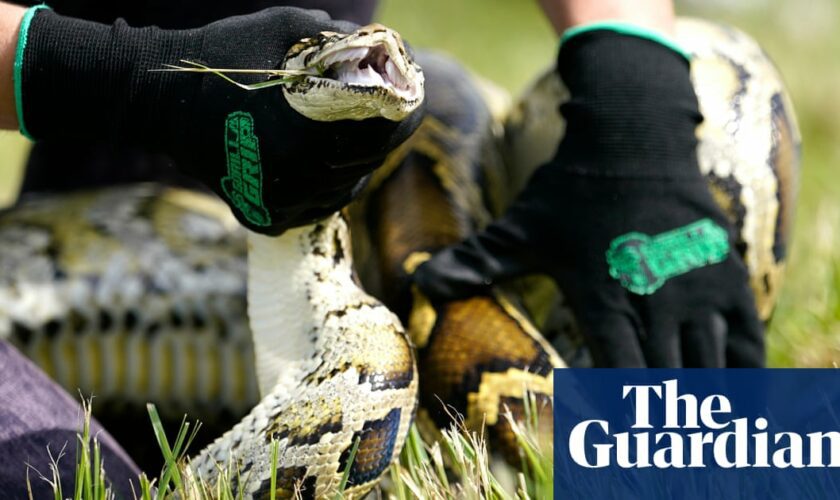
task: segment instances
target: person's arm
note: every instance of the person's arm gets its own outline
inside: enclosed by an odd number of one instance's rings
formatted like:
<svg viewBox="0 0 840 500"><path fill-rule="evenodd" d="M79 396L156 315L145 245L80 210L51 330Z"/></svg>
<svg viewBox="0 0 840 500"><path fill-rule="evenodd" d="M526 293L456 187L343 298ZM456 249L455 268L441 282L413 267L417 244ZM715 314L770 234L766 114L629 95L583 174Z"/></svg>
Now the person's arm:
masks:
<svg viewBox="0 0 840 500"><path fill-rule="evenodd" d="M16 112L14 92L13 71L16 50L18 43L20 23L27 8L16 5L0 2L0 129L18 129L18 122Z"/></svg>
<svg viewBox="0 0 840 500"><path fill-rule="evenodd" d="M674 13L673 0L538 0L558 36L572 27L610 20L626 22L668 35L673 34L674 24Z"/></svg>

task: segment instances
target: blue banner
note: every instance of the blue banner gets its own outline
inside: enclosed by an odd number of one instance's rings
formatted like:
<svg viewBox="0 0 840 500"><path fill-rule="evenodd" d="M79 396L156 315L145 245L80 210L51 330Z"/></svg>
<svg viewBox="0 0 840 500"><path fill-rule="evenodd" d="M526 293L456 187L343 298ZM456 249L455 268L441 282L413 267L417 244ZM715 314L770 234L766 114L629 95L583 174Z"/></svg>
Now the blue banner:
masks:
<svg viewBox="0 0 840 500"><path fill-rule="evenodd" d="M588 369L555 370L554 388L555 410L555 497L589 499L663 499L756 498L807 499L840 498L840 369L734 369L728 370Z"/></svg>

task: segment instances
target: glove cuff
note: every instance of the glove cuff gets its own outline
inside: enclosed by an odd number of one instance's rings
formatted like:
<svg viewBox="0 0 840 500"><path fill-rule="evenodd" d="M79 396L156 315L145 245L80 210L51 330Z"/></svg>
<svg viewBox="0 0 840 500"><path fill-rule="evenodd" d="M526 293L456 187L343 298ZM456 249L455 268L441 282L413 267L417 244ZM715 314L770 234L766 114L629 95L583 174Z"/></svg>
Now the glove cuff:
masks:
<svg viewBox="0 0 840 500"><path fill-rule="evenodd" d="M683 53L639 33L627 34L613 29L594 28L567 35L559 51L557 69L570 94L570 99L560 107L567 123L566 134L557 153L569 171L591 175L602 175L616 177L669 177L699 176L696 155L696 127L702 120L697 99L691 82L689 64Z"/></svg>
<svg viewBox="0 0 840 500"><path fill-rule="evenodd" d="M90 140L105 139L118 142L132 142L139 139L138 134L154 143L154 127L169 126L164 116L172 116L179 103L176 93L185 91L182 85L175 85L178 74L149 72L199 53L202 41L199 30L162 30L156 27L131 28L120 18L112 26L62 16L48 9L33 8L28 11L22 24L15 67L16 97L21 131L32 140L53 138Z"/></svg>
<svg viewBox="0 0 840 500"><path fill-rule="evenodd" d="M37 11L41 9L50 9L45 5L38 5L29 8L24 14L20 27L13 69L13 81L16 110L20 133L30 140L33 140L27 129L24 119L22 100L22 78L23 56L27 43L30 24Z"/></svg>
<svg viewBox="0 0 840 500"><path fill-rule="evenodd" d="M612 31L619 34L636 37L649 40L660 44L684 57L687 61L691 61L692 55L677 42L673 39L663 33L634 24L622 21L603 21L576 26L568 29L561 36L560 44L561 46L574 37L587 32L603 30Z"/></svg>

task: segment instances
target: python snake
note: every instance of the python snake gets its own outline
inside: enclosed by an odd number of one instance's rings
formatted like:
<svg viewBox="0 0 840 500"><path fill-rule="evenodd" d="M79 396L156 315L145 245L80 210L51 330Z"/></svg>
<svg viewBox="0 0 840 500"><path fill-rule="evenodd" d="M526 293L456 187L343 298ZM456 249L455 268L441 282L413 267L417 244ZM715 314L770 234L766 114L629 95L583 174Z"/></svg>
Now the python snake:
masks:
<svg viewBox="0 0 840 500"><path fill-rule="evenodd" d="M138 398L177 398L193 390L212 401L236 393L248 395L247 387L223 379L240 378L255 367L261 399L235 426L190 460L190 472L211 484L223 468L243 479L236 492L249 498L269 495L272 440L278 443L277 488L282 498L300 490L307 497L333 496L348 467L348 498L360 496L371 488L400 451L414 414L418 384L413 351L398 319L380 303L362 291L353 280L351 245L345 222L338 214L311 226L290 230L275 239L248 232L248 314L253 355L244 359L241 336L231 348L215 354L207 339L177 338L160 331L167 321L183 325L188 317L215 318L196 310L230 313L230 291L242 293L241 261L200 249L195 260L178 258L183 253L227 239L230 226L190 208L179 214L150 199L142 186L68 197L55 213L51 199L22 206L7 217L2 228L4 281L1 303L6 321L4 336L31 333L23 348L31 354L51 343L53 365L70 368L56 376L76 386L75 374L93 375L78 381L84 390L109 395L115 386ZM374 118L401 119L420 105L423 97L423 74L409 56L397 32L372 24L347 35L324 33L290 47L283 69L318 68L282 91L292 105L310 118L325 121ZM64 219L67 224L45 233L40 229L73 206L80 210ZM156 235L153 213L172 220L165 232ZM350 451L355 443L358 449L351 466ZM214 203L199 200L199 207Z"/></svg>
<svg viewBox="0 0 840 500"><path fill-rule="evenodd" d="M192 459L193 470L208 480L229 461L252 478L242 491L251 498L266 495L270 438L280 440L278 492L282 498L300 487L305 497L332 497L354 441L361 443L350 473L350 497L364 495L398 454L416 406L418 386L424 413L440 425L446 423L438 397L466 416L468 425L489 424L508 452L513 441L499 414L508 406L517 414L526 388L546 399L552 396L551 369L564 364L521 310L546 301L500 289L496 294L432 307L409 286L410 270L430 252L461 239L500 213L533 169L550 157L563 129L556 107L566 94L552 72L533 87L501 123L474 82L456 65L440 56L423 56L429 114L416 134L393 153L375 175L365 196L346 211L355 234L351 242L342 214L275 239L245 233L220 202L204 194L153 184L113 187L96 191L25 198L0 218L0 337L7 337L66 388L96 394L100 400L153 401L172 412L248 414L228 432ZM693 75L706 121L700 131L700 163L717 198L738 226L762 316L768 317L779 286L798 176L798 133L791 106L777 73L754 42L734 30L696 21L680 22L680 42L695 54ZM345 97L374 103L346 106L355 114L383 114L376 94L355 94L342 86ZM331 33L302 43L296 52L324 54L344 37ZM418 350L412 350L395 315L356 286L352 254L362 283L404 319ZM356 51L382 27L362 28L345 47ZM398 36L389 34L389 58L401 53ZM320 87L312 80L297 89L302 96Z"/></svg>

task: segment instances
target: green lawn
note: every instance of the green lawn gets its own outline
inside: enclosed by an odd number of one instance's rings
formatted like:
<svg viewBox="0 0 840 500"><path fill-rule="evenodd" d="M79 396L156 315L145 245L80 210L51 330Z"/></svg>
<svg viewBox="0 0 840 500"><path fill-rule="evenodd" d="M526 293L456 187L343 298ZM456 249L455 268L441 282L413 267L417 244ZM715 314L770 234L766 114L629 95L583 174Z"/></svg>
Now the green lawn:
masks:
<svg viewBox="0 0 840 500"><path fill-rule="evenodd" d="M16 132L4 131L0 131L0 207L4 206L11 202L18 188L20 180L21 168L26 154L30 146L29 142Z"/></svg>

